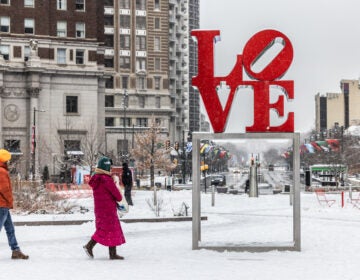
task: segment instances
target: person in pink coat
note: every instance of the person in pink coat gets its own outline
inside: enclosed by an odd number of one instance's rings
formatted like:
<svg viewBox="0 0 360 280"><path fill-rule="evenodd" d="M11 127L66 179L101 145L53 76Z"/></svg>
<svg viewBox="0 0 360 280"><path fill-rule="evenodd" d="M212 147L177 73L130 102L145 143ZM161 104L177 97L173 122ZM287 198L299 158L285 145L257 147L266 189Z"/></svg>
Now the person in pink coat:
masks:
<svg viewBox="0 0 360 280"><path fill-rule="evenodd" d="M92 187L94 200L94 207L96 230L87 244L83 247L90 258L93 258L93 247L98 243L109 247L109 253L110 259L123 259L125 258L116 254L116 247L125 243L125 239L117 213L117 201L121 201L122 197L111 176L110 170L112 162L108 157L102 157L99 161L94 173L88 184Z"/></svg>

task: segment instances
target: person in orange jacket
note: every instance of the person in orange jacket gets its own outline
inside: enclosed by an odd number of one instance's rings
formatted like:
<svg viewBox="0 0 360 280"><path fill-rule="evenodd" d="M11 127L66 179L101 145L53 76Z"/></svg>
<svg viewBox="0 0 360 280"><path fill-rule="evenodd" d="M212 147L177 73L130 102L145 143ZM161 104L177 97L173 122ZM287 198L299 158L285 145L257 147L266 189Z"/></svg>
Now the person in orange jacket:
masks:
<svg viewBox="0 0 360 280"><path fill-rule="evenodd" d="M10 211L13 207L13 199L12 188L8 170L8 163L11 159L11 155L8 151L4 149L0 149L0 232L3 226L4 226L7 236L9 245L12 251L11 259L27 259L30 257L22 253L19 246L15 236L15 231L11 216Z"/></svg>

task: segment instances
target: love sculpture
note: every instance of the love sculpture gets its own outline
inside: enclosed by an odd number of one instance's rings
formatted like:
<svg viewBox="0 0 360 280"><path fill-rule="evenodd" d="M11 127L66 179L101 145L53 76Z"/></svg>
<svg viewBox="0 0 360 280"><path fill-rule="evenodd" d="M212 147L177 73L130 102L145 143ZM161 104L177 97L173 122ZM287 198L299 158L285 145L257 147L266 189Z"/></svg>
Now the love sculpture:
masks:
<svg viewBox="0 0 360 280"><path fill-rule="evenodd" d="M192 30L191 35L195 37L198 43L198 75L192 79L192 85L198 89L201 95L212 126L215 133L221 133L225 131L228 118L235 94L239 86L249 86L253 88L254 96L254 121L252 126L246 127L246 132L294 132L294 113L290 112L282 125L274 126L270 126L270 109L276 110L279 116L284 117L284 95L280 95L276 103L270 103L270 86L279 86L290 101L294 98L294 82L291 80L279 80L286 72L291 64L293 57L293 49L290 40L281 32L274 30L264 30L257 33L246 43L242 54L237 55L236 63L230 74L224 77L214 77L214 46L216 39L220 34L220 30ZM251 68L254 64L278 39L282 40L284 47L271 62L258 73L254 72ZM224 110L217 93L217 88L224 80L230 88L229 94ZM243 68L249 76L252 80L245 81L243 78Z"/></svg>
<svg viewBox="0 0 360 280"><path fill-rule="evenodd" d="M300 155L299 151L300 133L294 131L294 112L289 112L285 116L284 103L285 97L289 100L294 99L294 80L280 80L289 68L293 58L293 49L290 40L281 32L274 30L264 30L257 33L246 43L242 54L237 55L235 66L227 76L219 77L214 75L214 44L221 33L217 30L194 30L190 33L198 42L198 75L192 79L192 85L199 90L214 131L214 133L198 132L192 132L192 187L193 191L192 208L192 249L208 249L222 251L241 251L262 252L276 250L301 251L300 165ZM289 194L292 207L292 241L279 240L275 239L271 242L262 243L257 241L247 243L243 241L239 243L229 242L225 239L214 242L201 240L201 192L200 149L201 141L205 139L217 141L218 140L234 141L241 140L268 140L285 139L291 141L293 149L292 162L292 177L291 190ZM245 133L223 133L226 129L226 125L234 100L241 100L241 98L234 99L235 94L242 94L239 87L251 87L254 95L254 110L253 123L245 128ZM270 114L272 110L276 111L283 121L280 125L276 126L271 123ZM227 100L223 107L218 95L219 89L223 89L224 83L227 87ZM282 44L277 52L271 52L270 60L263 59L272 46L280 41ZM283 93L278 95L276 102L272 103L272 87L282 88ZM248 76L245 81L242 74L246 72ZM261 65L260 61L271 61ZM266 64L262 68L257 66ZM235 222L234 227L239 226Z"/></svg>

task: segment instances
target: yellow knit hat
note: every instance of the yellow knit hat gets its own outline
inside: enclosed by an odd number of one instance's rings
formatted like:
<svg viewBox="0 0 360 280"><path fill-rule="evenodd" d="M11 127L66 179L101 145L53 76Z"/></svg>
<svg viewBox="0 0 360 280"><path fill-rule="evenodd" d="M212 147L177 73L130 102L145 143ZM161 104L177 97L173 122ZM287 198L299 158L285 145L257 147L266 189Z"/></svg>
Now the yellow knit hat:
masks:
<svg viewBox="0 0 360 280"><path fill-rule="evenodd" d="M4 149L0 149L0 162L3 162L4 163L10 160L11 159L11 155L8 151Z"/></svg>

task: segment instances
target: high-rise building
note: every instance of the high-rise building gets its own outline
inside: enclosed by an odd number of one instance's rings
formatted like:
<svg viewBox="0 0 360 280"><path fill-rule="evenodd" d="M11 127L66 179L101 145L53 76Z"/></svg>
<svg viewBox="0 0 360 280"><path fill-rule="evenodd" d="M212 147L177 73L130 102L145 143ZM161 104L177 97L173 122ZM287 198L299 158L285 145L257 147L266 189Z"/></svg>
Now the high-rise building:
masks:
<svg viewBox="0 0 360 280"><path fill-rule="evenodd" d="M200 103L200 95L190 84L189 89L189 129L192 133L192 131L201 131ZM199 29L200 25L199 13L200 5L200 0L189 0L189 31L195 29ZM197 46L194 40L189 40L189 80L191 85L191 79L197 75L197 60L198 62Z"/></svg>
<svg viewBox="0 0 360 280"><path fill-rule="evenodd" d="M191 29L199 27L199 0L193 0L105 0L104 16L105 44L105 70L108 75L105 92L105 106L106 146L107 152L119 156L120 160L128 159L129 152L134 146L134 133L146 130L153 118L160 126L163 136L173 143L177 141L182 142L186 131L199 129L199 97L194 92L191 86L191 78L196 72L196 47L189 36Z"/></svg>
<svg viewBox="0 0 360 280"><path fill-rule="evenodd" d="M340 85L341 93L328 93L325 95L321 95L319 92L315 97L316 127L316 131L320 132L325 131L331 129L336 125L347 129L350 125L360 123L360 112L359 108L360 104L360 97L359 80L341 80Z"/></svg>

